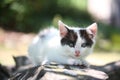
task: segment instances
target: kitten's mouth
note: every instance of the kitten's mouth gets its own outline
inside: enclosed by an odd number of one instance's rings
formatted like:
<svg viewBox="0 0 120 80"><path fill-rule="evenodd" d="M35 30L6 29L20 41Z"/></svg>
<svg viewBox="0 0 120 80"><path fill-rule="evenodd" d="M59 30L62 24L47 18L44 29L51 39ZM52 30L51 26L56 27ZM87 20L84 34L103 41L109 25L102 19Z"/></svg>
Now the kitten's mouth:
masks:
<svg viewBox="0 0 120 80"><path fill-rule="evenodd" d="M75 56L78 57L80 56L80 51L78 50L75 51Z"/></svg>

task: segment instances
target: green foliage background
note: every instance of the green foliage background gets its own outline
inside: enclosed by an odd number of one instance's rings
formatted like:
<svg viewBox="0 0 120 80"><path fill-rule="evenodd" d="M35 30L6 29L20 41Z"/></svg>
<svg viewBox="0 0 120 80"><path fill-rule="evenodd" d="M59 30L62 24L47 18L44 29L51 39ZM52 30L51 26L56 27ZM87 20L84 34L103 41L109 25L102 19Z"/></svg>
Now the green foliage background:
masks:
<svg viewBox="0 0 120 80"><path fill-rule="evenodd" d="M0 5L0 26L5 29L9 30L13 30L23 32L27 32L25 33L32 32L38 32L40 29L51 26L52 25L56 27L57 27L57 22L59 19L68 24L69 25L77 26L81 26L84 27L89 25L95 21L90 15L87 11L87 0L1 0ZM107 25L97 22L99 27L98 28L99 31L98 32L99 37L97 39L96 50L109 51L115 51L120 52L120 33L119 28L115 28L115 26Z"/></svg>
<svg viewBox="0 0 120 80"><path fill-rule="evenodd" d="M2 0L0 4L0 24L6 29L13 29L17 31L30 32L36 32L41 28L50 25L52 25L53 20L57 21L56 20L56 18L61 19L69 23L75 23L80 24L79 22L83 21L82 19L86 20L90 18L88 14L87 12L86 14L86 0L75 0L77 1L71 0L39 0ZM76 21L71 21L74 20Z"/></svg>

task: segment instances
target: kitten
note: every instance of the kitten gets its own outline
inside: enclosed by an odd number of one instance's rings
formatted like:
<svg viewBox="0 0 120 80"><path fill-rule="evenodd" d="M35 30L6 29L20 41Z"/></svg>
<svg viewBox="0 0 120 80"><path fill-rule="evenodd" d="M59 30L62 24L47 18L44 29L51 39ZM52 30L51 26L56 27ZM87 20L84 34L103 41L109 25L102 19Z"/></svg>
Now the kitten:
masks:
<svg viewBox="0 0 120 80"><path fill-rule="evenodd" d="M40 34L35 37L32 43L29 47L28 52L30 57L35 65L39 65L50 64L50 62L56 62L58 64L78 65L80 65L84 64L84 65L88 66L88 65L85 60L85 57L92 53L93 48L95 43L95 39L97 32L97 25L98 24L94 23L86 28L72 27L70 27L65 24L61 21L58 21L59 30L58 30L54 28L46 29L40 32Z"/></svg>

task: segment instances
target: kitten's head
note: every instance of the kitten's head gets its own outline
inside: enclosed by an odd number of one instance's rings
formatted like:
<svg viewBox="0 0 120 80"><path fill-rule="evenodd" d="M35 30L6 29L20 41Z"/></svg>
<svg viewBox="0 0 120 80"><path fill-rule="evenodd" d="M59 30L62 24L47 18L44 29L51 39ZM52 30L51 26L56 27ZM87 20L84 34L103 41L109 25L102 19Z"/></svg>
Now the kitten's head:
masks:
<svg viewBox="0 0 120 80"><path fill-rule="evenodd" d="M72 28L63 23L64 22L59 21L58 23L61 39L61 44L68 53L65 54L67 54L73 57L73 56L76 57L84 56L91 52L95 42L95 38L97 33L97 25L98 24L94 23L86 28Z"/></svg>

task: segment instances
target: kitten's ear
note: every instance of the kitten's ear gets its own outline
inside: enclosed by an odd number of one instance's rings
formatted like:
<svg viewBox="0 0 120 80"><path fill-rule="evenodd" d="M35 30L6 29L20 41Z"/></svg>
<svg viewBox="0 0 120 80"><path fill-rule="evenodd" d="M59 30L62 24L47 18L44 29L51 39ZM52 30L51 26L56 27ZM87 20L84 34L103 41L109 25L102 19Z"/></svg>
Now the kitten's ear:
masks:
<svg viewBox="0 0 120 80"><path fill-rule="evenodd" d="M91 32L95 35L97 34L97 23L95 23L91 24L91 25L86 28L92 31Z"/></svg>
<svg viewBox="0 0 120 80"><path fill-rule="evenodd" d="M65 37L65 35L66 35L68 31L66 26L63 22L59 20L58 23L60 34L61 37Z"/></svg>

